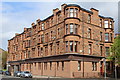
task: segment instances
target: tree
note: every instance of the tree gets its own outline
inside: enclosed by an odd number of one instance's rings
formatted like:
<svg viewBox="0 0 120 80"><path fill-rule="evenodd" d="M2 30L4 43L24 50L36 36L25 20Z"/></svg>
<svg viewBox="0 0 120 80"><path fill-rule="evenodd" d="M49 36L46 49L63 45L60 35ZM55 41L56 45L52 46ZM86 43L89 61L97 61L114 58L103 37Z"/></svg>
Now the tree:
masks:
<svg viewBox="0 0 120 80"><path fill-rule="evenodd" d="M118 35L115 39L113 44L111 48L112 55L108 58L111 59L113 59L111 60L116 59L116 62L119 66L120 64L120 35Z"/></svg>
<svg viewBox="0 0 120 80"><path fill-rule="evenodd" d="M2 54L2 65L3 69L7 69L6 68L7 56L8 52L7 51L3 51Z"/></svg>

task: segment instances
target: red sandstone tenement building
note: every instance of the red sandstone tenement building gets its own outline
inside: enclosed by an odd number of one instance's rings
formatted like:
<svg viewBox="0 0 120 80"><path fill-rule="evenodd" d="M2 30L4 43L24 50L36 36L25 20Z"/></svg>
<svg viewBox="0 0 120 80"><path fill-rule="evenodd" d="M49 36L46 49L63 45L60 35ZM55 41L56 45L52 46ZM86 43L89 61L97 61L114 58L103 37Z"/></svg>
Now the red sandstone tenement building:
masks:
<svg viewBox="0 0 120 80"><path fill-rule="evenodd" d="M69 78L80 78L97 77L101 77L104 73L105 70L104 65L104 58L110 54L109 49L112 43L113 43L114 35L114 22L113 18L109 17L106 17L99 15L99 10L92 8L89 10L82 8L79 5L75 4L62 4L61 6L61 10L57 9L59 8L53 9L53 14L45 19L43 20L38 19L36 22L31 24L32 28L24 28L24 31L20 34L16 34L12 39L8 40L8 50L10 54L9 53L8 59L9 69L12 74L15 71L29 71L34 75L40 75L55 76Z"/></svg>

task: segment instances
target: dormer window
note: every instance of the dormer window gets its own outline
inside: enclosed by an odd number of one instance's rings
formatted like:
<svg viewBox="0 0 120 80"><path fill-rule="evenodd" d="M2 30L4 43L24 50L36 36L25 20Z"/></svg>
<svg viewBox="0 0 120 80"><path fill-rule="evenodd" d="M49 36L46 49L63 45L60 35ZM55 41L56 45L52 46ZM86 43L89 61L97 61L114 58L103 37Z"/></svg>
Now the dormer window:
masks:
<svg viewBox="0 0 120 80"><path fill-rule="evenodd" d="M106 21L108 20L104 21L104 28L108 28L108 21Z"/></svg>

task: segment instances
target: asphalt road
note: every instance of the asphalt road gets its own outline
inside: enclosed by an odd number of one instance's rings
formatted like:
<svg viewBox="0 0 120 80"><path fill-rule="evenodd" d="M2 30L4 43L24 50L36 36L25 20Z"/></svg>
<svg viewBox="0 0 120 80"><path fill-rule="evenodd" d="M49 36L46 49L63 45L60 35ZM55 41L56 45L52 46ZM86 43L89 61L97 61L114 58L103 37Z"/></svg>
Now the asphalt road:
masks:
<svg viewBox="0 0 120 80"><path fill-rule="evenodd" d="M82 79L68 78L23 78L11 76L8 76L2 75L2 79L0 80L115 80L114 78L100 79L94 78L90 79L92 78L88 79ZM116 80L120 80L120 79L118 79ZM0 76L1 76L1 75L0 74Z"/></svg>

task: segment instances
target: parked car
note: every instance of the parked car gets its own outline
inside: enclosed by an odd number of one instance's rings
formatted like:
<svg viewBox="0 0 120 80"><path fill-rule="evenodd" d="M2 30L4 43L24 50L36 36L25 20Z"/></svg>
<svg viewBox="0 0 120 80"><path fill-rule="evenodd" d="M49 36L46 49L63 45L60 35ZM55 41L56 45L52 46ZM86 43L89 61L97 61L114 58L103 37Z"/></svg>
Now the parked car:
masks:
<svg viewBox="0 0 120 80"><path fill-rule="evenodd" d="M10 76L11 75L9 71L3 71L3 74L6 75Z"/></svg>
<svg viewBox="0 0 120 80"><path fill-rule="evenodd" d="M0 70L0 74L3 74L3 72L4 71Z"/></svg>
<svg viewBox="0 0 120 80"><path fill-rule="evenodd" d="M14 74L14 76L19 77L20 77L21 71L15 71Z"/></svg>
<svg viewBox="0 0 120 80"><path fill-rule="evenodd" d="M22 71L20 75L20 77L28 78L32 78L32 74L28 71Z"/></svg>

